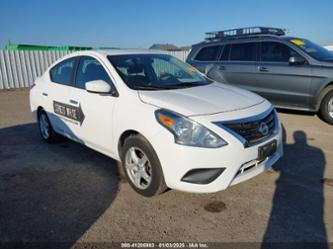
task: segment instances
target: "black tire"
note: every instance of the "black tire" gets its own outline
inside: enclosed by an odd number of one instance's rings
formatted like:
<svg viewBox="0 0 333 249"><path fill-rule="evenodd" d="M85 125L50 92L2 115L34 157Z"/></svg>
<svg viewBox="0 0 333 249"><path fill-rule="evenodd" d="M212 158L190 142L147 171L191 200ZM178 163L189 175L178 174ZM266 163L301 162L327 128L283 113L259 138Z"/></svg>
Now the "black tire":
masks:
<svg viewBox="0 0 333 249"><path fill-rule="evenodd" d="M150 144L143 136L139 135L135 135L126 139L122 148L121 155L122 164L123 170L129 183L134 190L138 193L146 197L151 197L163 193L167 188L165 183L163 174L160 162L156 153L153 148ZM132 149L137 149L145 155L148 159L147 163L150 169L151 179L150 183L146 185L144 189L137 187L129 174L130 174L126 168L126 158Z"/></svg>
<svg viewBox="0 0 333 249"><path fill-rule="evenodd" d="M333 125L333 90L330 90L325 96L323 99L321 103L320 110L321 118L322 116L323 120L332 125Z"/></svg>
<svg viewBox="0 0 333 249"><path fill-rule="evenodd" d="M38 123L40 134L43 140L44 141L48 143L54 143L59 141L60 139L60 135L55 132L53 128L45 111L41 111L38 116ZM43 131L43 129L47 129L47 132ZM47 128L44 126L47 125Z"/></svg>

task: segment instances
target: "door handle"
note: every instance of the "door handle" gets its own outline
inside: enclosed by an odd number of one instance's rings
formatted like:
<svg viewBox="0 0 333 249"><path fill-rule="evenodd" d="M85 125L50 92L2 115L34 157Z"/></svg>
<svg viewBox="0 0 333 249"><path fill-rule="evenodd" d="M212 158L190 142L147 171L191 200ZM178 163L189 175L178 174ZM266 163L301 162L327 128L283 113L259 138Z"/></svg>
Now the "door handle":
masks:
<svg viewBox="0 0 333 249"><path fill-rule="evenodd" d="M268 72L269 70L269 69L265 67L259 66L258 69L259 71L264 72Z"/></svg>
<svg viewBox="0 0 333 249"><path fill-rule="evenodd" d="M41 94L44 96L48 96L48 94L44 92Z"/></svg>
<svg viewBox="0 0 333 249"><path fill-rule="evenodd" d="M72 104L73 104L77 105L78 103L78 101L71 99L68 101Z"/></svg>

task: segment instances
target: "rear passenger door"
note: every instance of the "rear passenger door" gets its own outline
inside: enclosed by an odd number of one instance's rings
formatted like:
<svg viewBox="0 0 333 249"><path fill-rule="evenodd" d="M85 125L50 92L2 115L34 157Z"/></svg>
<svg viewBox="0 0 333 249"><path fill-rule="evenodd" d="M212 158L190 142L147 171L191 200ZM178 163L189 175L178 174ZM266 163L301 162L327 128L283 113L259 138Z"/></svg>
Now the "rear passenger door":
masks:
<svg viewBox="0 0 333 249"><path fill-rule="evenodd" d="M255 76L257 60L257 55L258 43L252 42L244 42L238 43L225 45L221 54L220 59L218 66L212 69L207 75L217 81L224 83L226 83L253 91L255 84Z"/></svg>
<svg viewBox="0 0 333 249"><path fill-rule="evenodd" d="M274 41L264 41L261 43L260 56L260 60L256 69L256 87L255 89L259 94L273 102L275 105L302 108L308 108L310 97L309 92L311 81L312 73L310 65L307 63L303 65L289 65L289 58L293 56L302 57L297 52L285 44Z"/></svg>
<svg viewBox="0 0 333 249"><path fill-rule="evenodd" d="M47 88L43 92L43 98L47 99L47 103L44 107L47 113L53 127L58 133L72 135L72 131L70 127L72 120L66 116L70 110L67 108L70 104L68 96L71 88L74 84L74 72L78 57L74 57L62 61L54 66L50 71L50 81Z"/></svg>
<svg viewBox="0 0 333 249"><path fill-rule="evenodd" d="M71 127L77 140L101 152L109 155L115 153L114 148L111 147L112 141L112 132L113 128L112 125L113 111L117 98L117 94L104 94L88 92L85 88L85 83L89 81L102 80L111 85L112 89L116 90L114 85L107 70L98 59L90 56L83 56L80 57L76 72L75 83L75 87L71 88L69 95L69 99L72 105L76 107L79 111L78 121L71 124Z"/></svg>

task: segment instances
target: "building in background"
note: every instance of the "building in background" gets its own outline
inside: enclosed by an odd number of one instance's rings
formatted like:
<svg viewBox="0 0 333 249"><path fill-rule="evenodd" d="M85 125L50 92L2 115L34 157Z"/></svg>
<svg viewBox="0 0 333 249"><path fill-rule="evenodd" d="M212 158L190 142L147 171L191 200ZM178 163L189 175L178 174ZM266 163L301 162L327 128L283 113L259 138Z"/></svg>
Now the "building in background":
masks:
<svg viewBox="0 0 333 249"><path fill-rule="evenodd" d="M192 48L188 46L178 47L176 45L172 44L154 44L148 49L153 49L167 51L188 51Z"/></svg>

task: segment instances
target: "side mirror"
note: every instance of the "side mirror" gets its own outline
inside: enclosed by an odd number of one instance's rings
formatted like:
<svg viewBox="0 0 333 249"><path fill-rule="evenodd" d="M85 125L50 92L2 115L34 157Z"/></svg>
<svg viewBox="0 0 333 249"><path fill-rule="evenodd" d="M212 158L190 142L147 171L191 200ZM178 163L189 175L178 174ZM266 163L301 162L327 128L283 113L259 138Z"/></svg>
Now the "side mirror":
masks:
<svg viewBox="0 0 333 249"><path fill-rule="evenodd" d="M298 56L292 56L294 57L290 57L289 60L289 64L292 65L302 65L306 64L306 60L302 57Z"/></svg>
<svg viewBox="0 0 333 249"><path fill-rule="evenodd" d="M112 89L110 85L106 82L102 80L95 80L93 81L89 81L85 83L85 87L88 92L95 93L111 93Z"/></svg>

